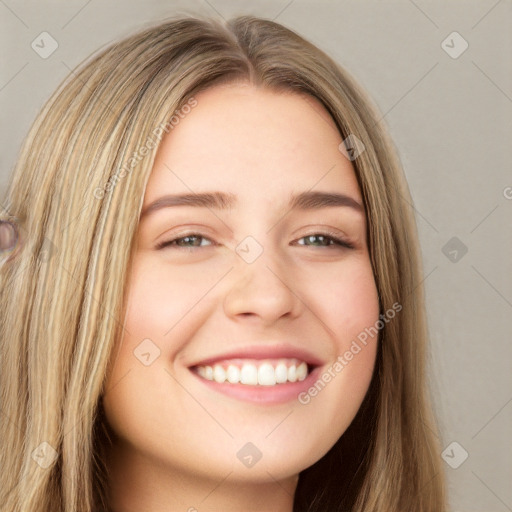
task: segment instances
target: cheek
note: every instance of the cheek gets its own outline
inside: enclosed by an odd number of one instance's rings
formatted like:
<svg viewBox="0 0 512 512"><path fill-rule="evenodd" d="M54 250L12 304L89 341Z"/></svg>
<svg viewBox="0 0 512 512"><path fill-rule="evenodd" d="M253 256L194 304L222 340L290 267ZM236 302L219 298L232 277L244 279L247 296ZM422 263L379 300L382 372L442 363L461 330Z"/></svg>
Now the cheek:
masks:
<svg viewBox="0 0 512 512"><path fill-rule="evenodd" d="M377 349L378 333L375 328L379 319L379 299L371 265L368 259L361 258L353 260L339 271L324 277L324 294L317 294L317 303L324 322L331 337L331 364L322 377L322 381L337 383L329 387L340 391L332 394L332 398L348 405L352 401L352 405L357 408L366 391L372 376Z"/></svg>
<svg viewBox="0 0 512 512"><path fill-rule="evenodd" d="M342 434L354 417L367 391L372 377L378 346L378 332L375 328L379 320L379 298L371 265L369 259L352 260L337 272L330 271L324 276L317 272L316 295L311 299L315 306L315 312L325 325L331 338L332 351L330 361L323 370L310 394L304 397L303 404L309 403L308 407L311 412L323 415L338 428L333 428L333 438Z"/></svg>
<svg viewBox="0 0 512 512"><path fill-rule="evenodd" d="M354 339L362 332L376 323L379 317L379 300L373 274L370 265L368 264L350 274L334 293L332 313L337 318L342 319L342 324L339 326L341 338L344 339L348 336L350 339Z"/></svg>
<svg viewBox="0 0 512 512"><path fill-rule="evenodd" d="M358 258L347 262L337 270L329 269L324 274L317 272L313 281L313 275L309 281L314 284L309 287L308 296L324 322L333 340L338 354L342 353L350 346L350 342L366 329L374 325L379 320L379 299L371 265L368 258Z"/></svg>
<svg viewBox="0 0 512 512"><path fill-rule="evenodd" d="M193 316L194 306L212 285L213 278L211 274L204 278L197 273L187 272L170 266L154 264L150 258L135 258L132 264L127 287L123 335L117 342L112 355L112 369L108 376L103 401L107 421L119 437L156 456L155 439L163 432L169 432L171 423L169 419L175 416L175 408L181 411L185 417L193 417L199 413L193 409L195 402L188 400L179 402L179 397L169 402L169 390L175 389L174 382L168 373L172 368L172 360L186 342L190 328L189 323Z"/></svg>
<svg viewBox="0 0 512 512"><path fill-rule="evenodd" d="M135 261L131 270L128 293L129 300L127 309L126 326L129 332L143 334L158 332L162 335L170 329L181 318L185 315L190 303L197 294L196 287L191 285L188 273L179 272L179 268L166 267L161 265L152 264L150 259L143 260Z"/></svg>
<svg viewBox="0 0 512 512"><path fill-rule="evenodd" d="M109 397L123 387L117 385L122 381L123 386L129 380L140 379L141 384L149 382L155 373L155 369L174 352L180 348L169 344L170 337L168 333L186 314L193 297L187 298L187 294L192 295L190 288L181 283L177 272L168 277L162 278L162 269L150 264L136 257L131 268L127 287L124 322L121 339L117 340L111 358L111 370L107 379L106 393ZM139 395L135 393L133 400Z"/></svg>
<svg viewBox="0 0 512 512"><path fill-rule="evenodd" d="M199 311L198 305L203 304L209 300L208 292L222 277L226 271L224 267L220 265L214 269L207 269L203 266L179 266L163 263L149 257L136 257L131 270L127 294L128 298L125 326L132 339L139 339L152 338L155 343L161 347L167 357L172 357L181 347L176 339L186 339L185 335L178 337L174 334L178 331L187 330L187 326ZM121 350L128 350L128 346Z"/></svg>
<svg viewBox="0 0 512 512"><path fill-rule="evenodd" d="M345 261L337 270L329 269L323 274L316 269L314 281L312 276L303 282L310 283L304 290L304 296L307 296L308 308L321 320L327 335L330 339L330 371L325 373L325 381L338 383L329 387L347 392L343 399L345 404L351 395L355 404L361 400L371 379L377 350L379 315L379 299L371 264L366 256Z"/></svg>
<svg viewBox="0 0 512 512"><path fill-rule="evenodd" d="M140 383L127 393L131 397L129 406L140 397L142 403L148 402L144 397L144 388L151 387L155 389L166 384L169 378L164 371L186 344L205 314L203 310L208 298L207 293L221 278L227 271L222 267L206 272L199 269L182 268L155 262L150 258L135 257L130 272L127 288L123 335L116 343L111 358L111 368L107 376L106 392L109 405L116 415L121 416L131 408L121 404L124 397L122 391L128 381ZM200 311L202 316L198 317Z"/></svg>

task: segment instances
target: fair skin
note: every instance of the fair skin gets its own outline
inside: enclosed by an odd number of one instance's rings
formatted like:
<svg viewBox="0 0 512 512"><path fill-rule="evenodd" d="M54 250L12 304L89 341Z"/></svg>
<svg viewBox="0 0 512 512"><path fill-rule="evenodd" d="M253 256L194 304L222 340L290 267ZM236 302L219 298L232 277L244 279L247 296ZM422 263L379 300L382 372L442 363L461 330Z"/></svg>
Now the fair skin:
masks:
<svg viewBox="0 0 512 512"><path fill-rule="evenodd" d="M243 83L214 87L195 96L199 104L163 139L145 192L143 210L162 196L220 191L234 196L229 208L183 205L155 208L141 215L129 277L124 334L116 347L103 401L108 423L116 436L108 459L113 512L228 511L291 512L299 472L315 463L330 449L348 427L359 408L370 383L377 349L376 342L367 344L307 405L297 399L299 392L308 391L365 328L379 320L378 297L368 251L364 208L352 164L337 148L342 140L331 117L315 99L292 93L277 93ZM223 368L268 362L274 369L281 361L287 368L306 359L312 372L302 381L267 384L217 383L197 374L197 368L217 358ZM290 196L305 192L325 192L348 197L339 204L289 209ZM158 243L178 239L172 244L157 250ZM333 235L353 247L334 244Z"/></svg>

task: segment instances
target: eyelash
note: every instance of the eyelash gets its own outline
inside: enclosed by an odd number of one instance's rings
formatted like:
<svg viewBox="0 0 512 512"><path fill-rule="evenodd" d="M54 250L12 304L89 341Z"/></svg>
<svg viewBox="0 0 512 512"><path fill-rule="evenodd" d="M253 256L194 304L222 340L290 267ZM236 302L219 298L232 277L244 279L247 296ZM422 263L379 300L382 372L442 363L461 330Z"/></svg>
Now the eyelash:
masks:
<svg viewBox="0 0 512 512"><path fill-rule="evenodd" d="M338 247L348 249L353 249L355 248L353 244L340 238L333 233L327 232L319 232L304 236L299 239L300 240L311 237L323 237L333 242L326 246L317 246L325 249ZM159 250L166 248L175 247L182 250L198 249L202 247L186 246L181 247L175 243L186 238L193 238L193 237L211 241L210 239L198 233L189 233L183 235L180 237L165 241L165 240L156 245L156 249ZM316 247L312 245L308 246L304 244L299 244L305 247ZM215 243L207 246L208 247L215 245Z"/></svg>

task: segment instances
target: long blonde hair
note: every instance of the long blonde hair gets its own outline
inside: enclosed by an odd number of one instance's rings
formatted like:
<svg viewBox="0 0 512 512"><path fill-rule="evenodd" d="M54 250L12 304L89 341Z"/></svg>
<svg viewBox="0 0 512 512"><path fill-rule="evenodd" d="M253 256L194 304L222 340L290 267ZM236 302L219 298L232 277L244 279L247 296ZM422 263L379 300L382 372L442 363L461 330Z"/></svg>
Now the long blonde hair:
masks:
<svg viewBox="0 0 512 512"><path fill-rule="evenodd" d="M411 512L442 512L445 508L444 481L435 424L427 394L425 367L427 334L416 228L410 205L409 193L396 152L374 105L348 73L316 47L277 23L245 15L226 22L187 15L173 18L109 46L85 62L69 76L42 109L24 143L5 198L1 219L16 218L20 236L16 250L0 264L0 439L0 502L5 512L89 512L108 509L103 449L105 440L100 403L113 345L121 334L126 280L145 189L162 132L172 129L171 119L200 91L224 82L245 81L273 91L297 92L318 98L333 118L343 139L352 133L365 144L365 150L353 163L367 212L369 249L382 312L399 302L403 310L381 330L374 377L360 411L345 434L321 460L301 473L294 502L294 511Z"/></svg>

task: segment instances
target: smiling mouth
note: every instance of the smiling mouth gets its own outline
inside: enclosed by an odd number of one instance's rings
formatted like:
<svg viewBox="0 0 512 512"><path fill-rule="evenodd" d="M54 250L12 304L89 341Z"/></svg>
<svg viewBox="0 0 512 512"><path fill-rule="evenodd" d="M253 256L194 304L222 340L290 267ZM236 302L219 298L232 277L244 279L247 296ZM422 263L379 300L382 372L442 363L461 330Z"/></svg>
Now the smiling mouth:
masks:
<svg viewBox="0 0 512 512"><path fill-rule="evenodd" d="M197 365L190 369L196 373L203 379L221 384L240 384L248 386L277 386L288 383L300 382L306 379L314 367L301 360L293 358L278 359L246 360L239 359L227 360L220 363L209 365Z"/></svg>

